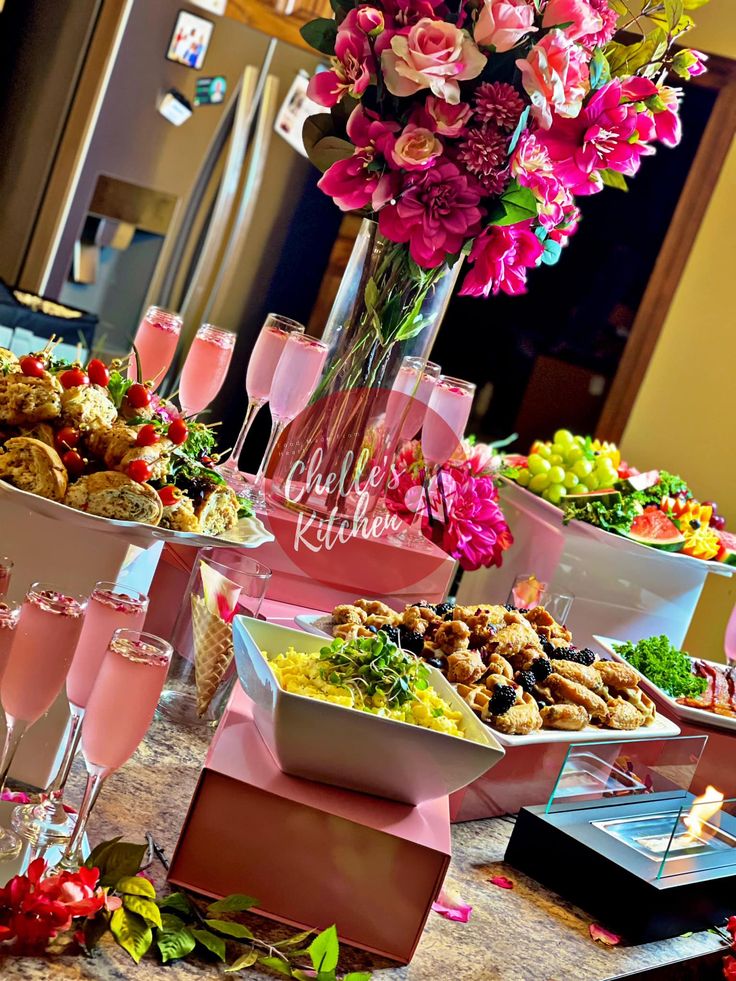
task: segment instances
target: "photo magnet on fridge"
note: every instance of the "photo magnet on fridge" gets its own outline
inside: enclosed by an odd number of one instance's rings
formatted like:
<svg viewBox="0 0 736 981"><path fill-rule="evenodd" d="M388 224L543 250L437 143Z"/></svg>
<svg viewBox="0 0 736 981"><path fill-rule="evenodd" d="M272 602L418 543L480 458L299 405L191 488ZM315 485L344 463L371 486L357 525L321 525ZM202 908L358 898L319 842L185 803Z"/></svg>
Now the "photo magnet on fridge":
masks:
<svg viewBox="0 0 736 981"><path fill-rule="evenodd" d="M193 107L183 95L174 89L171 89L163 96L158 105L158 112L171 123L176 126L180 126L190 118L193 112Z"/></svg>
<svg viewBox="0 0 736 981"><path fill-rule="evenodd" d="M166 56L168 60L178 63L197 70L202 68L214 27L214 23L204 18L181 9L178 14L177 20L172 34Z"/></svg>
<svg viewBox="0 0 736 981"><path fill-rule="evenodd" d="M202 77L197 79L195 90L194 101L194 106L214 105L221 104L224 100L227 90L227 79L223 76L216 76L212 77Z"/></svg>
<svg viewBox="0 0 736 981"><path fill-rule="evenodd" d="M274 126L275 131L302 155L307 157L302 138L302 131L304 123L309 116L322 111L322 107L313 102L307 95L309 76L304 70L300 70L296 76L278 113Z"/></svg>

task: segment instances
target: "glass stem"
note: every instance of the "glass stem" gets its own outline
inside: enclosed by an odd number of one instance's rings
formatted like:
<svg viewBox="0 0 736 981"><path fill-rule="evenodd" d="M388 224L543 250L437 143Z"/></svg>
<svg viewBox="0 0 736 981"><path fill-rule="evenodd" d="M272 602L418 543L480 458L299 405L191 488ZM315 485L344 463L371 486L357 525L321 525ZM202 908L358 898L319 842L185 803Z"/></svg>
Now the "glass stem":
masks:
<svg viewBox="0 0 736 981"><path fill-rule="evenodd" d="M70 710L71 716L67 739L63 757L53 781L47 792L49 799L55 802L61 801L66 783L68 779L81 736L81 724L84 717L85 709L70 703Z"/></svg>
<svg viewBox="0 0 736 981"><path fill-rule="evenodd" d="M61 864L67 867L80 865L81 847L89 817L100 791L107 773L101 769L88 773L84 794L78 813L74 830L61 859Z"/></svg>
<svg viewBox="0 0 736 981"><path fill-rule="evenodd" d="M266 402L263 400L249 399L245 417L235 444L230 456L224 465L231 469L237 470L239 461L245 441L258 412Z"/></svg>
<svg viewBox="0 0 736 981"><path fill-rule="evenodd" d="M271 431L268 443L265 451L258 471L255 477L253 486L257 488L261 487L267 469L272 455L279 438L285 427L288 420L281 420L273 417Z"/></svg>
<svg viewBox="0 0 736 981"><path fill-rule="evenodd" d="M0 766L0 793L4 792L6 785L7 777L15 757L17 749L25 732L28 727L28 723L24 721L15 719L11 716L6 716L6 734Z"/></svg>

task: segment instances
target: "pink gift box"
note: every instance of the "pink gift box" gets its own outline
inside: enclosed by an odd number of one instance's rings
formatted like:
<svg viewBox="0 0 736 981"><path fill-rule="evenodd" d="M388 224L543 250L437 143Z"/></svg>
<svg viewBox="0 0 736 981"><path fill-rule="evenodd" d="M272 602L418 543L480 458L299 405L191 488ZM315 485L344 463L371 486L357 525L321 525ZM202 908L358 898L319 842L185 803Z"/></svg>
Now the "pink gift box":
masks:
<svg viewBox="0 0 736 981"><path fill-rule="evenodd" d="M279 770L254 726L251 700L237 690L213 740L171 862L169 882L218 899L232 892L244 892L260 899L255 912L297 927L322 929L334 923L342 942L403 963L409 963L449 864L451 848L448 798L441 798L413 807L288 776Z"/></svg>

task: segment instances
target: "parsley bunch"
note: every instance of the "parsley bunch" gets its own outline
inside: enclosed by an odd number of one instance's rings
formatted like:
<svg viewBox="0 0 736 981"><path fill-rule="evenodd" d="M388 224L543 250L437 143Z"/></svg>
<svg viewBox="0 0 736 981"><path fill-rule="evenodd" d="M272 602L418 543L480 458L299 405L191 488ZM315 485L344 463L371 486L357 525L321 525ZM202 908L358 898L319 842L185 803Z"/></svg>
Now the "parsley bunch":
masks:
<svg viewBox="0 0 736 981"><path fill-rule="evenodd" d="M577 501L568 503L563 497L564 516L563 521L565 525L573 520L583 521L611 532L628 532L635 518L642 513L643 508L634 495L629 495L614 503L610 504L598 499L583 502Z"/></svg>
<svg viewBox="0 0 736 981"><path fill-rule="evenodd" d="M665 635L640 640L636 645L628 642L614 646L617 653L654 684L672 697L696 697L702 694L707 686L707 679L693 675L691 658L686 654L674 647Z"/></svg>

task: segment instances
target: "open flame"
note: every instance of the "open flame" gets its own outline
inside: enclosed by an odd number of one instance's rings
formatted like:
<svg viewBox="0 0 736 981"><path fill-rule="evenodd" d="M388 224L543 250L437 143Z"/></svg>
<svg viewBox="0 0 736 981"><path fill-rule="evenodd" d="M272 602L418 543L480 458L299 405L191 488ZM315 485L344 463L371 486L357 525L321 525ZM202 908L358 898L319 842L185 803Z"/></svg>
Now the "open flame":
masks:
<svg viewBox="0 0 736 981"><path fill-rule="evenodd" d="M696 798L688 814L683 817L683 822L688 830L685 836L693 841L706 841L715 835L716 829L707 823L721 810L724 799L724 794L711 785L708 785L704 793Z"/></svg>

